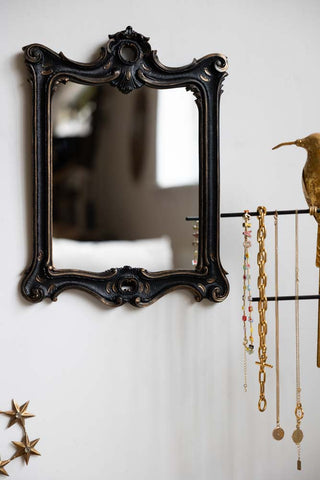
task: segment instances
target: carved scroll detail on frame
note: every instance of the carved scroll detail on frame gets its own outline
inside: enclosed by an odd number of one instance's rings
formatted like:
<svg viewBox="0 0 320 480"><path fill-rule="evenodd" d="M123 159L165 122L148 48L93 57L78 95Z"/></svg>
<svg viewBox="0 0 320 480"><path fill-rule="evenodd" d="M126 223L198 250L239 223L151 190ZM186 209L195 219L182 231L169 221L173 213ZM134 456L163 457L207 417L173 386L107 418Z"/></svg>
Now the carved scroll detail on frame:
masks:
<svg viewBox="0 0 320 480"><path fill-rule="evenodd" d="M168 67L162 64L150 46L148 38L129 28L110 36L108 43L101 48L99 57L91 63L81 63L70 60L62 53L57 53L40 44L34 44L24 47L25 61L29 70L33 87L34 163L34 245L33 260L22 282L22 293L30 302L38 302L47 297L54 301L62 291L73 288L89 292L107 305L116 306L128 303L138 307L149 305L167 293L181 288L190 290L198 301L206 298L214 302L220 302L227 297L229 290L226 274L220 262L219 248L220 194L219 167L219 105L222 83L227 73L227 58L220 54L210 54L183 67ZM98 273L70 269L58 270L52 265L52 219L49 212L52 212L52 177L51 98L58 85L69 81L90 85L110 84L126 94L143 86L165 89L183 87L194 92L199 112L199 255L196 270L174 270L159 272L148 272L143 268L121 267Z"/></svg>

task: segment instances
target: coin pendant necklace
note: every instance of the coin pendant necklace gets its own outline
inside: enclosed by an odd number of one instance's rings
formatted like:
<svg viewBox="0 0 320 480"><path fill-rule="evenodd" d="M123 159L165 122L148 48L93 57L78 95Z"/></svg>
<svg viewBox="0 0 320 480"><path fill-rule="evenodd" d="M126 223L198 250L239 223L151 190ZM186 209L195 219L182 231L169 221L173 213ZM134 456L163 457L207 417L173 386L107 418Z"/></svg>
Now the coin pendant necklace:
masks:
<svg viewBox="0 0 320 480"><path fill-rule="evenodd" d="M295 410L296 424L296 428L292 435L292 440L297 446L298 459L297 460L297 469L301 471L301 443L303 439L303 433L300 427L300 425L304 415L304 413L301 402L301 395L300 372L300 351L299 318L299 274L298 241L298 213L296 210L295 217L295 327L296 349L296 406Z"/></svg>
<svg viewBox="0 0 320 480"><path fill-rule="evenodd" d="M274 440L281 440L284 436L284 431L280 425L280 379L279 344L279 313L278 290L278 283L279 285L278 276L278 217L278 213L276 210L274 217L275 241L275 346L276 378L276 426L272 433Z"/></svg>

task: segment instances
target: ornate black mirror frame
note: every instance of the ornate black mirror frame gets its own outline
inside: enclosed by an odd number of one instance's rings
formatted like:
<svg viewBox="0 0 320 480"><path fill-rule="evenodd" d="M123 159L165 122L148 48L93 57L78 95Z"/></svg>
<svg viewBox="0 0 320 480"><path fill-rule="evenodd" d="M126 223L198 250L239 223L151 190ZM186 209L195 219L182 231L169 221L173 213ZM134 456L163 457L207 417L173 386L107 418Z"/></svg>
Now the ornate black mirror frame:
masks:
<svg viewBox="0 0 320 480"><path fill-rule="evenodd" d="M69 60L63 53L58 54L43 45L33 44L24 47L25 60L30 72L33 87L34 185L33 260L22 281L22 293L29 301L38 302L47 297L56 300L59 293L67 289L74 288L84 290L94 295L107 305L116 306L129 302L135 306L146 306L170 291L183 288L193 291L197 302L205 298L215 302L224 300L228 294L229 288L226 273L221 265L219 255L220 188L219 175L219 106L222 83L227 73L227 58L220 54L210 54L183 67L173 68L161 64L155 51L151 50L149 39L127 27L125 31L110 35L107 45L102 48L98 59L92 63L80 63ZM199 254L197 267L193 270L176 270L157 272L150 272L142 268L120 267L97 273L78 270L55 269L52 262L52 147L51 102L53 94L58 85L69 80L80 84L97 85L108 83L126 94L145 85L152 88L161 89L184 87L194 93L199 112Z"/></svg>

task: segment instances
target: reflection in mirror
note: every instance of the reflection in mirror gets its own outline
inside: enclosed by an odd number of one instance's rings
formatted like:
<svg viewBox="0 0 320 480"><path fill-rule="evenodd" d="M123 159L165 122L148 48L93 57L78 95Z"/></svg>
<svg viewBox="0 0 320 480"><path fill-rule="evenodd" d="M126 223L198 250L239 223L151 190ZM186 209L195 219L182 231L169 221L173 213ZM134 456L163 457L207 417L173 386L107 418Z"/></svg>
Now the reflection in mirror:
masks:
<svg viewBox="0 0 320 480"><path fill-rule="evenodd" d="M183 88L156 91L145 86L125 96L109 85L95 87L81 85L69 82L66 86L58 88L53 97L52 106L53 130L53 261L56 268L71 268L96 272L125 265L145 268L152 271L182 268L192 270L194 253L192 225L184 220L187 215L198 215L198 189L199 167L198 138L198 110L192 94ZM129 284L122 288L131 288Z"/></svg>

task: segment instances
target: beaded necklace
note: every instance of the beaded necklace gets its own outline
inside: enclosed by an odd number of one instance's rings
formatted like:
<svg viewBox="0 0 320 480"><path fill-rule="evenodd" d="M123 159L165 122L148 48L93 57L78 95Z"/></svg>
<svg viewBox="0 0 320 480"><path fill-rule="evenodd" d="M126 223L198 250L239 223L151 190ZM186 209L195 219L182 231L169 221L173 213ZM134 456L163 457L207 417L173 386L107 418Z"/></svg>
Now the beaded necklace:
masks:
<svg viewBox="0 0 320 480"><path fill-rule="evenodd" d="M195 268L197 266L198 262L198 255L199 235L199 220L196 220L195 224L193 226L193 243L192 241L193 249L193 255L192 264Z"/></svg>
<svg viewBox="0 0 320 480"><path fill-rule="evenodd" d="M254 350L253 325L252 310L253 312L250 279L251 281L249 257L249 249L251 246L251 230L250 215L248 210L244 210L243 221L243 234L244 238L243 243L244 250L243 263L243 284L242 307L243 334L244 370L244 391L247 392L247 353L252 354ZM247 330L247 320L250 326L249 342L248 343Z"/></svg>

